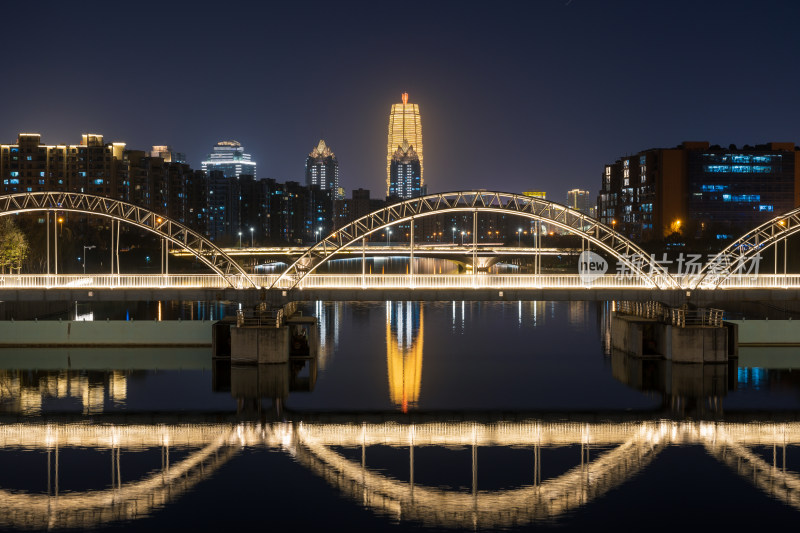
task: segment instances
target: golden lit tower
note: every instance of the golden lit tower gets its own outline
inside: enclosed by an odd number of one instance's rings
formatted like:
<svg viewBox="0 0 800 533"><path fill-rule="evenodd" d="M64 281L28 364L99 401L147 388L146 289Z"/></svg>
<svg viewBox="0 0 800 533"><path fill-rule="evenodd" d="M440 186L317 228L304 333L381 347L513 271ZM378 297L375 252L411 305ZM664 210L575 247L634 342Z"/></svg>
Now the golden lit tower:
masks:
<svg viewBox="0 0 800 533"><path fill-rule="evenodd" d="M420 169L420 185L424 186L423 172L424 168L422 136L420 113L418 104L408 104L408 93L402 93L402 103L392 105L390 116L388 131L387 158L387 196L389 196L391 164L394 154L405 142L412 147L419 159Z"/></svg>

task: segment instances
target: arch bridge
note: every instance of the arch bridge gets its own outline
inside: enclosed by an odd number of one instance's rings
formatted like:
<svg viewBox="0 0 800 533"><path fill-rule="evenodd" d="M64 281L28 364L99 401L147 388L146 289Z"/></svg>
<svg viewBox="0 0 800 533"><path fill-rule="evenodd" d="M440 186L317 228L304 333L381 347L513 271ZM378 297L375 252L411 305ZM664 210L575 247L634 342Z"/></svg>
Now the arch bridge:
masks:
<svg viewBox="0 0 800 533"><path fill-rule="evenodd" d="M633 242L602 223L578 211L540 198L500 192L474 191L460 191L436 194L415 198L391 205L353 221L312 246L274 281L271 288L293 289L301 285L304 279L325 263L360 242L364 253L366 249L366 238L393 225L410 222L410 252L412 277L415 239L414 232L414 222L428 216L452 213L473 213L472 265L478 265L477 227L479 213L501 213L544 222L577 235L590 244L606 252L623 264L636 277L652 288L680 288L671 275L646 252Z"/></svg>
<svg viewBox="0 0 800 533"><path fill-rule="evenodd" d="M9 289L2 296L18 294L20 289L78 288L83 289L121 288L126 289L156 288L216 290L223 289L257 289L264 287L281 290L304 288L315 289L505 289L512 290L543 289L596 289L602 291L625 289L680 291L687 290L800 288L800 275L787 273L787 239L800 230L800 209L778 216L745 234L708 261L696 273L672 276L666 267L636 244L613 229L582 213L544 199L500 192L461 191L429 195L391 205L360 218L301 251L300 256L281 273L272 275L251 275L228 253L191 228L151 211L119 200L81 193L59 192L34 192L0 196L0 216L31 212L75 212L112 219L112 240L123 222L157 235L205 264L213 271L214 275L123 275L119 273L84 275L9 275L0 277L0 290ZM577 274L529 274L477 275L475 267L471 275L425 275L414 272L414 257L443 251L420 250L415 241L415 222L432 215L472 213L472 243L449 252L471 260L472 265L486 264L487 254L477 242L477 222L481 213L502 213L549 224L578 236L591 249L603 252L628 273L624 276L607 274L588 281ZM394 225L409 223L409 275L366 275L364 265L367 238ZM362 274L316 275L318 268L332 259L357 256L361 248ZM755 273L752 268L769 248L773 248L775 259L774 274ZM783 272L779 273L779 248L783 242ZM544 249L536 246L532 255L540 256Z"/></svg>
<svg viewBox="0 0 800 533"><path fill-rule="evenodd" d="M202 482L245 447L282 450L352 500L377 513L399 520L411 520L427 527L468 528L505 528L561 517L599 497L633 477L670 445L697 444L766 493L800 511L800 474L786 469L787 448L800 446L800 423L767 421L730 422L636 419L603 422L529 419L474 422L467 421L363 422L348 416L312 416L309 421L154 423L97 423L49 421L43 424L18 423L0 424L0 449L47 452L48 494L0 488L0 525L22 529L93 528L120 520L136 520L153 514ZM472 484L470 492L415 483L414 449L429 446L472 451ZM111 452L111 484L102 489L59 493L59 451L74 447ZM497 490L480 489L477 482L479 448L500 446L531 451L530 482L521 486ZM406 482L366 466L366 456L375 445L409 450L409 476ZM121 481L125 452L161 448L161 467L137 480ZM575 466L554 477L542 478L542 450L574 445L581 455ZM753 450L772 448L772 461ZM179 461L170 461L170 450L181 450ZM360 460L344 449L360 450Z"/></svg>
<svg viewBox="0 0 800 533"><path fill-rule="evenodd" d="M258 288L240 265L204 236L182 224L147 209L115 199L82 193L45 191L24 193L0 196L0 216L43 211L48 213L71 212L101 216L112 220L112 241L114 237L114 224L125 223L152 233L190 253L227 282L233 288Z"/></svg>

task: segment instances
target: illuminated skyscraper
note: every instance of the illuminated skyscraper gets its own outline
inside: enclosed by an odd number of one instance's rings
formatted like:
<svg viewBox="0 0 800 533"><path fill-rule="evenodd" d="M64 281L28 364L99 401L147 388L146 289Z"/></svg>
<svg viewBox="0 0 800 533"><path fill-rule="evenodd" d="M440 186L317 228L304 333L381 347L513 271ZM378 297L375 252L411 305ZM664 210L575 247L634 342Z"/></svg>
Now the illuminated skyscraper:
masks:
<svg viewBox="0 0 800 533"><path fill-rule="evenodd" d="M332 191L336 199L341 199L339 191L339 170L338 161L333 151L326 144L324 140L320 140L317 146L308 155L305 168L306 186L318 185L321 190L327 190Z"/></svg>
<svg viewBox="0 0 800 533"><path fill-rule="evenodd" d="M208 175L212 171L221 171L225 178L238 177L243 174L256 176L256 163L252 161L250 154L244 153L244 149L238 141L233 140L218 142L211 153L206 160L202 162L202 171Z"/></svg>
<svg viewBox="0 0 800 533"><path fill-rule="evenodd" d="M404 140L394 153L390 162L389 185L388 196L395 196L404 199L418 197L422 195L421 177L421 162L419 156L407 140Z"/></svg>
<svg viewBox="0 0 800 533"><path fill-rule="evenodd" d="M419 175L421 188L424 184L423 174L424 166L422 137L420 113L418 104L408 104L408 93L402 93L402 103L392 105L390 116L388 131L387 158L387 196L391 196L391 171L392 159L397 151L405 142L412 147L418 157L420 170Z"/></svg>

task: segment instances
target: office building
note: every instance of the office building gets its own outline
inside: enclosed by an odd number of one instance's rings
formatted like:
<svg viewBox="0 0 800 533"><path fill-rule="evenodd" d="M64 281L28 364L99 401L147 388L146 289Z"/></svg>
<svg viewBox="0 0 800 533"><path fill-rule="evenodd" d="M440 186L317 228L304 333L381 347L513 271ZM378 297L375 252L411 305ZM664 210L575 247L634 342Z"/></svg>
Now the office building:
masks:
<svg viewBox="0 0 800 533"><path fill-rule="evenodd" d="M309 154L306 160L305 171L306 186L317 186L322 190L332 191L337 199L343 199L343 193L340 197L339 176L339 166L338 161L333 151L326 144L324 140L320 140L318 144Z"/></svg>
<svg viewBox="0 0 800 533"><path fill-rule="evenodd" d="M418 104L408 104L408 93L402 93L402 103L392 105L389 119L387 153L387 196L392 196L391 187L391 173L392 161L397 151L405 143L412 147L419 161L419 170L420 188L424 187L424 164L421 121L419 108Z"/></svg>
<svg viewBox="0 0 800 533"><path fill-rule="evenodd" d="M733 144L726 148L706 142L685 142L674 148L654 148L623 158L605 166L601 180L601 189L597 199L598 219L634 240L656 240L677 233L685 236L724 239L734 238L765 221L800 205L800 167L797 163L797 150L793 143L774 143L738 148Z"/></svg>
<svg viewBox="0 0 800 533"><path fill-rule="evenodd" d="M202 163L202 170L208 175L213 171L220 172L225 178L237 178L244 174L256 177L256 162L252 161L250 154L245 153L243 146L237 141L231 140L218 142L212 151Z"/></svg>

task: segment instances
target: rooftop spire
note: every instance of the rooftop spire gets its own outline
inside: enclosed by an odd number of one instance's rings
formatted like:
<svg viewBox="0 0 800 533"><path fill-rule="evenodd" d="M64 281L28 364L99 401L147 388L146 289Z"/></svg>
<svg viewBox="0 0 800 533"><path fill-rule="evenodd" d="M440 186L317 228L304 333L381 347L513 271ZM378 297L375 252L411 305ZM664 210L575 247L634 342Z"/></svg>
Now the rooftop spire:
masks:
<svg viewBox="0 0 800 533"><path fill-rule="evenodd" d="M403 104L406 105L408 102L408 94L407 92L403 92L401 96Z"/></svg>

